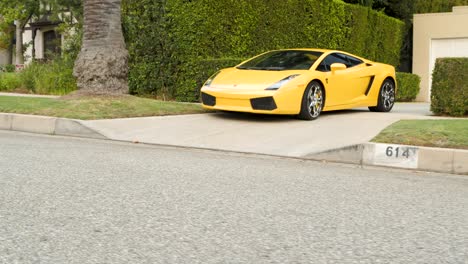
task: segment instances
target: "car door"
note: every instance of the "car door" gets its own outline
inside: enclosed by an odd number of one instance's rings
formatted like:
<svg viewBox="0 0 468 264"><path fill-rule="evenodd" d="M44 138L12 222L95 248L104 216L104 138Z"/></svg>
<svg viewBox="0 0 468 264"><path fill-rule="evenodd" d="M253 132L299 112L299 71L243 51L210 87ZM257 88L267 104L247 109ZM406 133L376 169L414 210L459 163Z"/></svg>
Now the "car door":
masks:
<svg viewBox="0 0 468 264"><path fill-rule="evenodd" d="M362 60L340 53L333 53L325 57L316 70L324 73L325 74L327 98L326 106L332 106L347 105L355 103L365 98L366 85L370 82L364 78L366 65ZM330 66L334 63L346 64L347 68L343 70L332 72Z"/></svg>
<svg viewBox="0 0 468 264"><path fill-rule="evenodd" d="M368 94L370 84L372 84L374 76L371 73L375 70L371 67L372 65L364 63L363 61L355 57L349 55L343 54L343 56L347 59L349 63L347 66L347 73L350 78L350 83L352 86L348 87L346 91L344 91L347 95L348 100L348 104L356 104L362 101L367 99L367 92Z"/></svg>

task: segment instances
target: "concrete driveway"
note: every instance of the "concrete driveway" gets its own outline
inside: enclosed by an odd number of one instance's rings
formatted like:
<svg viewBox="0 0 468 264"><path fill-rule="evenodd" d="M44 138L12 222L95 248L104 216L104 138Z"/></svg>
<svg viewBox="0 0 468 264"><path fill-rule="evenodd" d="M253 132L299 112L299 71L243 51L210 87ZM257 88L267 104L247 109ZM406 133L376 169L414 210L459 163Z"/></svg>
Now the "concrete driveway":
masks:
<svg viewBox="0 0 468 264"><path fill-rule="evenodd" d="M318 119L314 121L303 121L287 116L275 116L232 113L216 113L192 115L105 120L85 121L84 124L111 139L118 140L157 144L233 151L295 157L300 157L342 147L368 142L387 126L399 120L406 119L432 119L429 104L421 103L403 103L396 105L391 113L371 113L366 108L342 111L326 112Z"/></svg>

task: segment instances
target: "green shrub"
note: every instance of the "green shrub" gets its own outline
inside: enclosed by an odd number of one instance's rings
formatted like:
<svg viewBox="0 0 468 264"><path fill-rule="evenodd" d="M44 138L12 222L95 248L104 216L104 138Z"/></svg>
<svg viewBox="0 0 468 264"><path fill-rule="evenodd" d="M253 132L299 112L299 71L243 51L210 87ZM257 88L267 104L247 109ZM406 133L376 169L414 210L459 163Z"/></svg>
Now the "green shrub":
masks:
<svg viewBox="0 0 468 264"><path fill-rule="evenodd" d="M416 97L420 90L420 86L421 78L417 75L409 73L397 72L396 74L398 86L397 95L396 97L397 101L404 102L408 102L413 101Z"/></svg>
<svg viewBox="0 0 468 264"><path fill-rule="evenodd" d="M34 93L43 94L63 95L68 93L77 89L76 85L76 81L72 74L73 74L73 62L67 60L57 59L48 63L33 62L26 67L20 74L21 80L23 87Z"/></svg>
<svg viewBox="0 0 468 264"><path fill-rule="evenodd" d="M15 72L15 65L10 64L6 64L4 65L0 65L0 72L7 72L12 73L10 72Z"/></svg>
<svg viewBox="0 0 468 264"><path fill-rule="evenodd" d="M17 73L13 73L7 72L9 73L0 73L0 91L11 91L17 88L20 88L21 86L21 81Z"/></svg>
<svg viewBox="0 0 468 264"><path fill-rule="evenodd" d="M122 0L124 32L130 56L129 86L132 94L143 94L164 95L183 101L198 101L200 84L219 67L224 67L224 62L215 65L206 61L227 58L247 58L269 50L285 48L298 48L303 47L341 49L369 59L398 66L404 26L402 22L362 6L346 4L339 0L293 0L283 1L261 0L199 0L195 1L179 0L156 1L148 0Z"/></svg>
<svg viewBox="0 0 468 264"><path fill-rule="evenodd" d="M468 58L438 58L435 67L433 74L433 79L431 95L431 111L439 115L463 116L468 114Z"/></svg>
<svg viewBox="0 0 468 264"><path fill-rule="evenodd" d="M22 86L33 93L35 93L35 81L36 79L41 73L42 68L40 64L36 62L33 62L30 64L24 69L19 73Z"/></svg>

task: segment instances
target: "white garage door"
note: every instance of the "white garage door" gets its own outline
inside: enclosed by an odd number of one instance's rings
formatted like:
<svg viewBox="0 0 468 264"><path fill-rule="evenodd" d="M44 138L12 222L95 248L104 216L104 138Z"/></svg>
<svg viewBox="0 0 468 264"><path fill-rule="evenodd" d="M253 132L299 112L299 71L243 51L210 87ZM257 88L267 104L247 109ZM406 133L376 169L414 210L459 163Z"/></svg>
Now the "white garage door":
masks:
<svg viewBox="0 0 468 264"><path fill-rule="evenodd" d="M429 102L430 100L431 89L432 83L432 74L435 64L436 58L447 57L468 57L468 38L455 38L453 39L433 39L431 42L430 68L429 69L430 74L429 77Z"/></svg>

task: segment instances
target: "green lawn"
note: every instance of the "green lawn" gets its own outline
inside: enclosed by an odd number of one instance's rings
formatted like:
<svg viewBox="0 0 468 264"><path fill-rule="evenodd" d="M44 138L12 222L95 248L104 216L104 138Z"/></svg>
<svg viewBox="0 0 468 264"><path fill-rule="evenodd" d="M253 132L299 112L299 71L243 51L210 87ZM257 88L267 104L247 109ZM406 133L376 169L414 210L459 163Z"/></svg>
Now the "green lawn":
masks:
<svg viewBox="0 0 468 264"><path fill-rule="evenodd" d="M402 120L390 126L380 133L377 137L372 140L373 142L384 143L403 144L407 145L424 146L444 148L449 148L468 149L468 119L454 119L452 120Z"/></svg>
<svg viewBox="0 0 468 264"><path fill-rule="evenodd" d="M72 99L60 99L38 98L22 97L0 96L0 112L40 115L60 117L86 120L116 118L138 117L151 116L174 115L201 113L205 112L199 104L171 102L166 102L130 96L116 97L88 97Z"/></svg>

